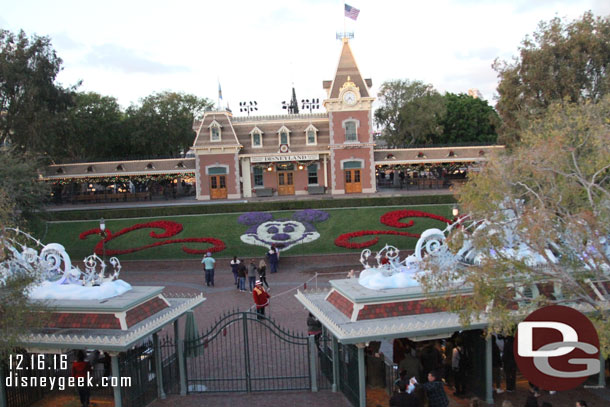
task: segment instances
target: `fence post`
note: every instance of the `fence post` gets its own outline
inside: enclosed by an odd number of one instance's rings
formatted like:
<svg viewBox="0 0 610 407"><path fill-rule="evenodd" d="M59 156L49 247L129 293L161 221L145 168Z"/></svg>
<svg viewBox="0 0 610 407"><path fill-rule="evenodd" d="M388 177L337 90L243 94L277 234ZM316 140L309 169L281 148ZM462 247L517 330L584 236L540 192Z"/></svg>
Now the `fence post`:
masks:
<svg viewBox="0 0 610 407"><path fill-rule="evenodd" d="M4 367L2 363L0 363L0 407L7 407L7 393L5 385L6 380L5 379Z"/></svg>
<svg viewBox="0 0 610 407"><path fill-rule="evenodd" d="M120 376L119 357L119 353L117 352L110 353L111 359L111 368L112 376L116 378L117 382L117 386L113 386L114 406L117 407L122 407L122 398L120 382L121 374Z"/></svg>
<svg viewBox="0 0 610 407"><path fill-rule="evenodd" d="M356 344L357 349L358 361L358 373L359 395L359 407L366 407L366 389L365 366L365 360L364 349L366 345L363 343Z"/></svg>
<svg viewBox="0 0 610 407"><path fill-rule="evenodd" d="M317 374L318 368L317 370L318 349L315 342L315 335L309 335L308 337L310 365L311 390L313 392L318 392Z"/></svg>
<svg viewBox="0 0 610 407"><path fill-rule="evenodd" d="M485 370L485 386L486 402L492 406L494 401L493 396L493 385L492 362L492 339L490 334L486 340Z"/></svg>
<svg viewBox="0 0 610 407"><path fill-rule="evenodd" d="M184 342L180 338L178 319L174 321L174 337L175 343L177 347L177 352L176 356L178 360L179 369L180 387L180 395L185 396L187 392L186 368L185 363Z"/></svg>
<svg viewBox="0 0 610 407"><path fill-rule="evenodd" d="M339 355L339 347L337 339L333 334L332 336L332 353L333 357L332 361L333 377L332 391L336 393L339 389L339 362L340 364Z"/></svg>
<svg viewBox="0 0 610 407"><path fill-rule="evenodd" d="M163 365L162 367L163 359L161 353L161 349L157 331L153 335L153 341L155 361L155 368L156 366L155 372L157 380L157 387L158 397L161 399L165 399L166 397L163 386Z"/></svg>

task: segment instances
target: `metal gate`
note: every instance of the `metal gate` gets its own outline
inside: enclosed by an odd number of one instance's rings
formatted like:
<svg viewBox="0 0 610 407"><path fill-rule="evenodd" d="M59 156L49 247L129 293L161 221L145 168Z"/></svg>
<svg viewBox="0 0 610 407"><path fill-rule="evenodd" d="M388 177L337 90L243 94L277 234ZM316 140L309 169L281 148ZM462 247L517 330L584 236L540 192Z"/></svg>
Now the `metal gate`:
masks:
<svg viewBox="0 0 610 407"><path fill-rule="evenodd" d="M310 349L309 340L307 336L284 330L273 321L265 317L258 319L255 312L233 312L223 316L206 332L195 338L185 338L185 351L188 392L251 392L289 390L306 390L312 388L310 372Z"/></svg>

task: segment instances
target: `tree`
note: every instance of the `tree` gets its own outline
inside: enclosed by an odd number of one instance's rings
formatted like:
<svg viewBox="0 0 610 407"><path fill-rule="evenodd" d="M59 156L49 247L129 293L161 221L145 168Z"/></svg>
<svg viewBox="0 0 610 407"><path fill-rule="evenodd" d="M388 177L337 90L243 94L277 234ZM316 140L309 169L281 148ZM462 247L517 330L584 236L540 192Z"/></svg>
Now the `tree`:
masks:
<svg viewBox="0 0 610 407"><path fill-rule="evenodd" d="M431 272L421 281L428 293L460 280L474 287L472 297L455 297L450 300L438 299L443 305L461 314L464 320L471 320L486 311L496 330L508 330L520 317L509 310L516 300L520 303L520 308L525 313L544 304L574 303L591 307L590 317L597 326L604 349L610 352L610 314L591 287L590 281L610 280L610 146L607 139L610 129L610 94L596 104L589 102L578 104L558 103L550 105L548 112L532 121L530 127L521 134L521 143L511 151L490 160L479 174L472 174L471 179L459 192L460 204L476 223L469 229L456 229L447 239L454 250L468 240L479 254L476 261L466 267L440 268L437 257L430 256ZM554 298L536 291L549 281L555 282ZM598 286L598 291L610 299L607 287ZM523 258L513 253L528 254ZM530 288L532 299L526 298Z"/></svg>
<svg viewBox="0 0 610 407"><path fill-rule="evenodd" d="M30 40L22 30L17 36L6 30L0 30L0 144L10 144L21 151L45 153L61 121L59 116L71 103L71 90L62 88L54 82L61 68L62 61L52 48L49 37L33 36Z"/></svg>
<svg viewBox="0 0 610 407"><path fill-rule="evenodd" d="M528 119L544 113L550 104L563 101L582 102L589 100L595 102L599 101L610 90L610 19L606 17L594 17L591 12L586 12L581 19L566 23L557 17L548 22L541 22L532 37L526 37L519 49L519 55L512 63L496 60L493 65L500 80L498 87L499 98L496 107L503 121L502 141L509 143L518 139L519 130L527 126Z"/></svg>
<svg viewBox="0 0 610 407"><path fill-rule="evenodd" d="M103 96L94 92L76 93L74 97L74 105L70 107L66 113L66 124L62 130L62 137L58 138L50 153L56 163L66 159L73 161L77 160L84 161L98 159L109 159L115 157L125 158L123 148L128 139L122 122L124 117L116 98L108 96Z"/></svg>
<svg viewBox="0 0 610 407"><path fill-rule="evenodd" d="M45 307L41 304L31 302L27 295L27 289L35 280L35 275L27 272L13 263L6 262L12 255L8 246L7 236L12 233L7 228L17 226L15 202L9 193L0 185L0 262L2 266L0 270L0 333L0 362L6 359L7 355L14 351L19 342L19 338L25 331L24 326L30 329L42 326L47 316ZM6 273L10 268L11 274Z"/></svg>
<svg viewBox="0 0 610 407"><path fill-rule="evenodd" d="M128 128L130 143L130 156L177 156L188 151L194 139L195 134L192 128L194 118L202 115L205 109L214 105L208 98L199 98L193 95L173 92L162 92L153 94L143 99L140 106L131 106L127 111Z"/></svg>
<svg viewBox="0 0 610 407"><path fill-rule="evenodd" d="M428 143L442 134L442 127L438 125L439 118L445 114L445 106L443 98L433 87L420 81L396 80L383 83L378 95L380 101L382 105L375 113L375 118L378 125L382 126L382 137L390 148L399 147L406 147L411 145Z"/></svg>
<svg viewBox="0 0 610 407"><path fill-rule="evenodd" d="M39 180L37 168L41 167L42 163L36 154L28 153L21 153L17 148L2 148L0 151L0 190L6 194L6 198L10 201L10 206L13 210L11 216L13 221L9 224L23 226L32 220L41 213L44 201L49 193L49 188L48 184Z"/></svg>
<svg viewBox="0 0 610 407"><path fill-rule="evenodd" d="M438 124L443 128L442 135L433 141L437 144L478 143L484 143L495 142L497 139L497 129L501 123L498 115L494 109L484 100L464 94L445 93L444 97L446 106L446 113L440 120Z"/></svg>

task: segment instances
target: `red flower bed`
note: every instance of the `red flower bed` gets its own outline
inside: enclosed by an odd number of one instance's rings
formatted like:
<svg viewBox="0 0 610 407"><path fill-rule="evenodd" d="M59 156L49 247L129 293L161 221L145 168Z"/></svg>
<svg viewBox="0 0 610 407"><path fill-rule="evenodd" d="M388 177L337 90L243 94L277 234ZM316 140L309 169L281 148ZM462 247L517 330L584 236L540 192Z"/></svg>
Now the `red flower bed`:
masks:
<svg viewBox="0 0 610 407"><path fill-rule="evenodd" d="M125 228L114 234L107 228L105 232L105 237L95 245L94 252L99 255L103 254L103 249L106 244L112 240L120 236L139 229L151 228L164 230L160 233L154 230L149 233L150 238L159 239L172 237L184 230L182 224L171 221L154 221L152 222L136 224L127 228ZM182 246L183 251L190 254L203 254L207 252L218 252L223 250L227 247L224 242L218 239L212 238L184 238L182 239L175 239L165 240L134 248L122 249L106 249L106 254L110 256L131 253L168 244L197 242L198 243L207 243L212 245L212 247L198 250ZM79 236L80 239L85 239L90 235L101 235L102 233L99 227L82 232Z"/></svg>
<svg viewBox="0 0 610 407"><path fill-rule="evenodd" d="M404 228L413 226L414 222L413 219L406 223L400 222L400 218L401 219L408 217L425 217L441 221L451 225L452 221L439 215L434 214L421 211L413 210L398 210L394 211L388 212L381 216L380 221L384 224L388 226L399 228Z"/></svg>
<svg viewBox="0 0 610 407"><path fill-rule="evenodd" d="M411 237L418 237L421 235L407 232L393 231L375 230L377 231L369 230L364 231L360 231L342 234L334 242L336 246L343 247L353 249L359 249L368 247L373 245L377 243L379 239L378 236L372 239L364 242L359 243L355 243L349 242L352 238L371 235L397 235Z"/></svg>
<svg viewBox="0 0 610 407"><path fill-rule="evenodd" d="M379 241L378 237L359 243L349 241L353 238L365 236L392 235L396 235L409 237L420 238L420 234L390 230L366 230L341 234L334 242L336 246L352 249L361 249L375 245ZM413 219L406 223L400 222L401 219L408 217L425 217L441 221L451 225L452 221L441 216L425 212L413 210L398 210L389 212L381 216L380 221L385 225L398 228L406 228L414 225Z"/></svg>

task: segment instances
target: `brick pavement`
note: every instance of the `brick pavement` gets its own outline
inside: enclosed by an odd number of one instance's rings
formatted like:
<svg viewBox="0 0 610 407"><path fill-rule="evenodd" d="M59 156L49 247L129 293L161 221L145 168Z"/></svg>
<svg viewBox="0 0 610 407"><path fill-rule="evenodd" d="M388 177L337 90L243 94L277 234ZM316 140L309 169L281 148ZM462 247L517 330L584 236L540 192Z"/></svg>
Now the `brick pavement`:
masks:
<svg viewBox="0 0 610 407"><path fill-rule="evenodd" d="M233 277L228 265L229 259L218 258L214 287L206 288L199 260L161 261L124 261L121 278L135 285L164 285L166 293L194 293L203 291L207 299L195 312L196 321L200 331L205 329L226 310L246 310L252 306L252 297L250 293L240 293L233 287ZM322 256L282 256L278 274L268 274L272 297L268 315L277 321L282 327L299 332L305 333L307 312L294 297L295 288L304 289L303 284L314 276L316 271L338 274L319 275L318 286L328 287L328 279L343 278L352 267L358 269L359 253ZM184 397L172 396L165 400L156 400L151 407L181 407L202 405L235 407L240 406L274 406L286 405L303 406L308 405L336 407L350 406L342 394L322 391L318 393L304 392L197 394ZM610 390L579 389L567 392L561 392L555 395L543 394L539 401L549 401L556 407L573 407L576 400L586 399L591 407L610 406ZM516 393L496 395L496 407L505 399L512 401L515 407L522 406L525 400L527 383L521 379ZM387 406L387 396L382 392L370 392L367 407ZM468 400L451 397L451 407L468 406ZM315 287L315 280L307 283L308 289ZM43 404L48 407L62 404ZM172 330L167 328L166 333L171 334Z"/></svg>

